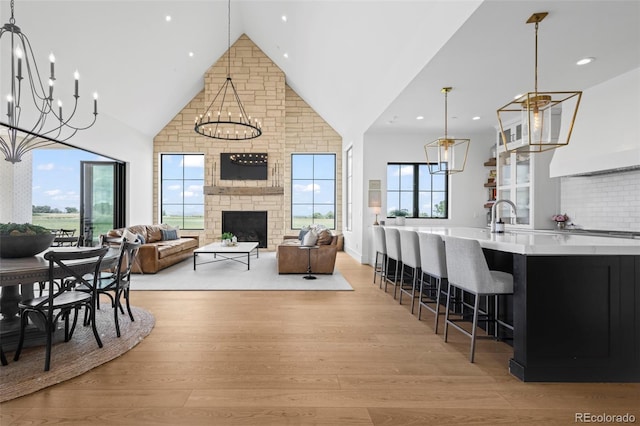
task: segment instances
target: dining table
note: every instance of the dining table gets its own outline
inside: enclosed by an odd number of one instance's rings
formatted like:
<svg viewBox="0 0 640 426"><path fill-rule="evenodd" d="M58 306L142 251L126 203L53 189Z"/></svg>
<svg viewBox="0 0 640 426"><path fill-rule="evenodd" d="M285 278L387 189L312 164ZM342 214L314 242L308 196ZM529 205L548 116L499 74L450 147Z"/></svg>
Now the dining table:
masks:
<svg viewBox="0 0 640 426"><path fill-rule="evenodd" d="M49 261L43 257L48 251L74 251L94 249L96 247L52 247L33 256L20 258L0 258L0 311L2 315L0 319L0 335L4 350L11 349L20 329L20 325L18 303L22 300L26 300L34 297L34 284L49 281ZM102 260L101 268L108 269L116 264L120 253L119 248L110 248ZM54 269L54 279L65 278L65 273L56 265ZM80 267L91 259L69 262L71 267L76 266ZM31 330L35 335L39 334L37 330Z"/></svg>

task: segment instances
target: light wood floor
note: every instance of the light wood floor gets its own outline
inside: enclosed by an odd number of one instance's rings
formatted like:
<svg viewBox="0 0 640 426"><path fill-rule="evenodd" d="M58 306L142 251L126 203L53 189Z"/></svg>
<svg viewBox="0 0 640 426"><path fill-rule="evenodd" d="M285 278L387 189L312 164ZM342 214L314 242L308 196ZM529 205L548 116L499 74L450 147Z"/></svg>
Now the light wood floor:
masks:
<svg viewBox="0 0 640 426"><path fill-rule="evenodd" d="M447 425L473 424L478 425L564 425L574 424L575 413L608 414L632 413L640 424L640 384L566 384L522 383L508 374L507 364L511 350L506 344L492 341L479 341L475 365L468 362L469 339L452 329L449 344L433 332L433 314L427 313L421 321L372 283L372 267L362 265L340 252L337 266L354 288L354 292L137 292L132 295L133 303L154 313L157 323L150 336L121 357L72 380L0 405L1 425L43 424L124 425Z"/></svg>

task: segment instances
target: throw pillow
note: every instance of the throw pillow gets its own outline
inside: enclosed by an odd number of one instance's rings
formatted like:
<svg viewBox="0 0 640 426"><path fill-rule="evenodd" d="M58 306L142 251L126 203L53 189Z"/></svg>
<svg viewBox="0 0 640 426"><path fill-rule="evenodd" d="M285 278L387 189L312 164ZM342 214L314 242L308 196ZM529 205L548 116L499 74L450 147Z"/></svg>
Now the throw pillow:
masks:
<svg viewBox="0 0 640 426"><path fill-rule="evenodd" d="M139 235L132 232L128 229L125 229L122 234L122 238L127 240L127 242L135 242Z"/></svg>
<svg viewBox="0 0 640 426"><path fill-rule="evenodd" d="M175 229L163 229L161 230L162 236L162 240L165 241L170 240L174 240L178 239L177 230Z"/></svg>
<svg viewBox="0 0 640 426"><path fill-rule="evenodd" d="M317 234L312 230L311 230L305 234L303 240L302 245L305 246L312 246L316 245L317 239Z"/></svg>
<svg viewBox="0 0 640 426"><path fill-rule="evenodd" d="M310 228L308 227L302 227L297 238L301 241L303 241L305 234L309 232Z"/></svg>
<svg viewBox="0 0 640 426"><path fill-rule="evenodd" d="M331 244L333 237L331 233L331 232L326 229L324 229L318 233L318 237L316 243L318 245L327 245Z"/></svg>
<svg viewBox="0 0 640 426"><path fill-rule="evenodd" d="M145 239L141 234L137 234L138 240L141 244L145 244Z"/></svg>

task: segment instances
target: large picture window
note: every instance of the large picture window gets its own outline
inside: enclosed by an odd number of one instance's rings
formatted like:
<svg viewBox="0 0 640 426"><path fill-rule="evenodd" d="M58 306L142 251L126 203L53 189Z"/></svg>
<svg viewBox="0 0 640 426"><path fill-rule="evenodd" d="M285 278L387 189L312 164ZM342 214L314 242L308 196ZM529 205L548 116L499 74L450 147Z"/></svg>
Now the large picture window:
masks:
<svg viewBox="0 0 640 426"><path fill-rule="evenodd" d="M427 163L388 163L387 168L387 217L404 216L414 218L448 218L448 181L445 175L430 175Z"/></svg>
<svg viewBox="0 0 640 426"><path fill-rule="evenodd" d="M292 166L291 173L292 184L291 209L291 216L292 229L298 229L311 224L323 224L329 229L335 229L336 183L336 154L292 154L291 161Z"/></svg>
<svg viewBox="0 0 640 426"><path fill-rule="evenodd" d="M203 192L204 180L204 154L161 154L161 222L173 226L177 226L183 229L204 229L204 196Z"/></svg>

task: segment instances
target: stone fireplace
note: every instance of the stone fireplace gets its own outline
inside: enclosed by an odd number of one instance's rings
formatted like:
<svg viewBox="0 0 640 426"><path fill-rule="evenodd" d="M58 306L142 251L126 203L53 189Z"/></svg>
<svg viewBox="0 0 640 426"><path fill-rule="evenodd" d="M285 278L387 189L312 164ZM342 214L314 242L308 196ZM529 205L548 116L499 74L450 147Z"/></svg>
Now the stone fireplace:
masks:
<svg viewBox="0 0 640 426"><path fill-rule="evenodd" d="M268 216L267 211L222 211L222 232L230 232L234 234L240 242L255 241L259 242L259 248L267 248L267 238L268 228L267 230Z"/></svg>
<svg viewBox="0 0 640 426"><path fill-rule="evenodd" d="M274 251L285 235L297 235L299 231L291 227L291 157L293 153L319 152L336 154L336 214L337 230L342 228L342 138L302 99L287 85L284 73L246 35L242 35L231 47L231 52L211 66L205 75L204 90L197 95L185 106L177 110L177 115L154 137L154 187L159 188L160 165L159 160L161 153L201 153L205 155L204 198L204 226L202 230L189 230L189 234L199 235L202 245L220 240L221 233L228 230L225 216L227 212L248 213L260 212L265 218L266 228L257 240L253 234L245 238L260 242L260 246ZM234 82L245 107L252 115L261 119L263 133L261 137L240 143L235 140L212 140L194 132L194 119L210 101L226 78L229 56ZM267 180L235 180L221 179L221 153L267 153L269 162ZM154 192L154 212L159 212L159 191ZM241 228L228 229L236 235L246 231L243 219ZM158 213L154 213L154 220L158 220Z"/></svg>

